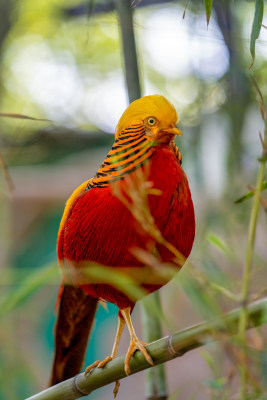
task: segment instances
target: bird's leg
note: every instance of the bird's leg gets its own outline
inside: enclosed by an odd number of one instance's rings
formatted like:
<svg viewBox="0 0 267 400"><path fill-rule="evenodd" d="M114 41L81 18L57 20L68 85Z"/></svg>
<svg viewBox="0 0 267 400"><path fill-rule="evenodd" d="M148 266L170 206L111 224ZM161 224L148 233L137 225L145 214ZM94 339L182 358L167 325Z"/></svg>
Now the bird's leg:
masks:
<svg viewBox="0 0 267 400"><path fill-rule="evenodd" d="M108 356L103 360L102 361L98 360L86 368L85 372L85 376L95 367L99 368L103 368L106 364L106 363L110 361L116 357L119 345L123 331L125 326L125 320L121 316L119 312L118 317L118 325L115 339L111 354L112 355ZM113 391L114 395L114 399L115 398L118 392L120 384L119 380L115 382L115 387Z"/></svg>
<svg viewBox="0 0 267 400"><path fill-rule="evenodd" d="M124 365L125 372L127 376L130 374L130 370L129 363L132 356L136 350L140 350L150 365L154 365L153 361L151 357L148 353L145 347L143 347L147 344L139 340L134 330L131 319L130 315L131 309L130 307L120 310L123 317L127 325L131 338L130 347L129 345L128 351L125 358L125 367Z"/></svg>
<svg viewBox="0 0 267 400"><path fill-rule="evenodd" d="M112 350L111 355L106 357L104 360L99 363L97 367L100 368L104 367L106 363L115 358L117 354L118 349L122 334L125 326L125 322L123 318L120 316L120 312L118 315L118 323L116 335L114 343Z"/></svg>

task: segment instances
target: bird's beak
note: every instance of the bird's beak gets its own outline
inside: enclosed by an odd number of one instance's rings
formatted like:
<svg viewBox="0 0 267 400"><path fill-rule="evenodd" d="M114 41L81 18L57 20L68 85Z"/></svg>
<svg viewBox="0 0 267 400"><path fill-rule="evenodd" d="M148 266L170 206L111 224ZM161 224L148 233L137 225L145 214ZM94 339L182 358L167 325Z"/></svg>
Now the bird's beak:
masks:
<svg viewBox="0 0 267 400"><path fill-rule="evenodd" d="M181 130L176 127L171 127L173 128L168 128L163 130L164 134L165 133L176 135L182 136L182 134Z"/></svg>

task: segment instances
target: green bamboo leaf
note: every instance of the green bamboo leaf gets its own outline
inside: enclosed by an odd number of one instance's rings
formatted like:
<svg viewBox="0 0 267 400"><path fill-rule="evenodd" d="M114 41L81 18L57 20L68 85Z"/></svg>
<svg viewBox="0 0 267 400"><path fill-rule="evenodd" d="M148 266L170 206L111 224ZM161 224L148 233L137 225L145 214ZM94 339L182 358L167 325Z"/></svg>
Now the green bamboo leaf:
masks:
<svg viewBox="0 0 267 400"><path fill-rule="evenodd" d="M219 249L225 254L230 255L233 253L229 246L225 243L223 239L219 237L219 236L212 233L211 233L207 235L207 240L213 245Z"/></svg>
<svg viewBox="0 0 267 400"><path fill-rule="evenodd" d="M84 275L88 274L89 280L95 279L97 281L112 285L113 286L118 289L125 294L130 298L135 300L139 300L145 296L147 292L137 283L132 278L125 275L114 268L108 268L99 264L92 263L88 270L84 269Z"/></svg>
<svg viewBox="0 0 267 400"><path fill-rule="evenodd" d="M238 199L233 202L236 204L240 203L254 196L254 192L250 191ZM262 182L261 191L265 190L266 188L267 190L267 181Z"/></svg>
<svg viewBox="0 0 267 400"><path fill-rule="evenodd" d="M209 23L212 7L213 0L204 0L205 4L206 16L207 21L207 25L208 27Z"/></svg>
<svg viewBox="0 0 267 400"><path fill-rule="evenodd" d="M54 263L37 270L20 282L20 285L14 289L0 300L0 318L4 317L4 316L18 307L22 304L33 294L41 287L45 284L51 282L59 273L59 267Z"/></svg>
<svg viewBox="0 0 267 400"><path fill-rule="evenodd" d="M178 274L179 282L181 287L188 297L190 301L194 306L197 311L208 320L214 318L220 318L221 311L218 305L212 299L207 292L206 288L204 287L190 275L190 271L183 270Z"/></svg>
<svg viewBox="0 0 267 400"><path fill-rule="evenodd" d="M252 62L250 66L249 65L249 69L253 66L255 59L255 46L256 40L259 36L262 23L264 7L264 0L256 0L254 16L252 27L250 43L250 50L252 57Z"/></svg>
<svg viewBox="0 0 267 400"><path fill-rule="evenodd" d="M212 372L214 372L216 369L216 364L213 357L211 355L208 351L204 350L200 352L202 357L206 362Z"/></svg>
<svg viewBox="0 0 267 400"><path fill-rule="evenodd" d="M233 287L233 282L229 278L224 272L224 271L219 268L215 263L209 260L203 260L202 266L204 274L204 277L211 283L215 284L224 288L225 289L231 290Z"/></svg>
<svg viewBox="0 0 267 400"><path fill-rule="evenodd" d="M265 155L259 158L258 159L259 162L267 162L267 155Z"/></svg>
<svg viewBox="0 0 267 400"><path fill-rule="evenodd" d="M211 388L217 390L223 390L225 387L226 383L226 379L223 377L216 379L207 379L203 381L203 384L210 387Z"/></svg>
<svg viewBox="0 0 267 400"><path fill-rule="evenodd" d="M5 117L9 118L22 119L32 120L42 122L51 122L50 120L46 119L41 119L33 117L28 116L26 115L14 113L0 113L0 117Z"/></svg>

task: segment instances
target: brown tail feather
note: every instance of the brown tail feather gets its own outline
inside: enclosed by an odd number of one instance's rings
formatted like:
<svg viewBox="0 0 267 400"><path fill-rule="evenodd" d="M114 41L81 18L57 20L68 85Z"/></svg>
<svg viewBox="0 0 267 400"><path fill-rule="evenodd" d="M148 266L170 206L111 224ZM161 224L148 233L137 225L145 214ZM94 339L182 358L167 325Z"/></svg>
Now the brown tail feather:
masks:
<svg viewBox="0 0 267 400"><path fill-rule="evenodd" d="M79 373L81 369L89 337L98 303L98 299L95 299L89 296L81 289L76 287L65 285L61 297L57 322L55 328L55 352L52 372L49 384L50 386L72 377Z"/></svg>

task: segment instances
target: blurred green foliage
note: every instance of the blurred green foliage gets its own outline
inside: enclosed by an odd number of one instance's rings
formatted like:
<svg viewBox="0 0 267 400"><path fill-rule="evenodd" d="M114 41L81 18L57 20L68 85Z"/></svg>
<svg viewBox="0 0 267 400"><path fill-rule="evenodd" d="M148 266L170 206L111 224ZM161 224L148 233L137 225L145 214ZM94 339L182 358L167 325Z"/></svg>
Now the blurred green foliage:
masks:
<svg viewBox="0 0 267 400"><path fill-rule="evenodd" d="M1 175L0 223L1 254L0 261L2 289L0 299L1 330L0 335L0 399L21 399L45 387L48 378L53 346L54 307L60 278L54 267L56 260L56 235L65 200L72 190L97 169L114 138L107 133L113 132L117 121L125 107L127 98L123 80L120 34L115 10L100 12L98 6L109 6L108 2L87 1L81 13L79 0L58 1L52 0L0 1L0 112L24 114L51 121L43 122L0 118L0 149L15 184L14 198L10 201L5 180ZM183 156L183 164L189 178L196 210L197 234L191 262L162 292L166 312L151 310L170 329L181 328L202 318L213 318L236 304L226 293L239 293L249 217L252 199L235 206L234 201L247 191L247 184L254 184L261 148L258 132L263 130L255 92L248 74L253 74L266 101L267 94L267 34L263 27L257 40L261 15L266 26L266 18L261 7L253 19L255 5L262 7L262 1L250 2L214 1L208 31L206 28L205 1L190 1L182 19L185 4L175 1L144 7L137 5L134 16L141 81L144 93L162 93L173 102L179 113L184 137L178 144ZM237 386L226 379L232 354L219 344L203 356L214 375L208 373L202 381L203 396L199 397L196 389L199 369L195 369L196 378L184 385L185 377L172 379L173 398L222 398L222 392L235 393ZM254 271L251 284L251 294L256 297L264 293L263 283L266 279L266 215L262 208L259 220ZM86 364L106 356L110 343L103 344L102 331L116 325L116 307L108 305L109 313L100 306ZM262 386L266 388L266 351L261 349L252 371ZM252 69L248 72L251 61L250 48L253 58L256 44L256 58ZM52 184L54 179L62 189L61 196ZM180 372L183 360L177 363ZM253 197L250 193L240 199ZM107 394L100 392L103 400Z"/></svg>

